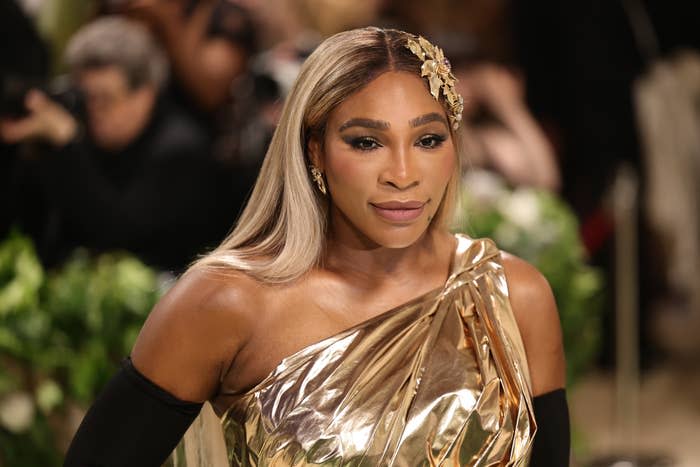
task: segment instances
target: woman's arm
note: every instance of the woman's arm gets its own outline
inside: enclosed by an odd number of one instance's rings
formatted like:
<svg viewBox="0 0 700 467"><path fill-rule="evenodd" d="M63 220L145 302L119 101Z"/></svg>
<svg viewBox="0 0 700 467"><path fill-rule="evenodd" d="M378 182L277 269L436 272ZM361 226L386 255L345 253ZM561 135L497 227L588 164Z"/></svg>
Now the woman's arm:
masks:
<svg viewBox="0 0 700 467"><path fill-rule="evenodd" d="M113 466L160 466L174 448L201 409L202 403L182 401L156 385L135 369L130 359L125 359L119 372L108 382L83 419L66 455L64 466L71 467L98 466L102 467Z"/></svg>
<svg viewBox="0 0 700 467"><path fill-rule="evenodd" d="M125 360L120 371L108 384L87 413L67 453L65 466L160 466L164 461L197 415L202 403L216 394L221 374L229 367L244 338L246 326L245 319L236 312L244 294L229 282L203 271L190 271L167 293L150 314L136 342L130 359Z"/></svg>
<svg viewBox="0 0 700 467"><path fill-rule="evenodd" d="M247 310L250 305L246 299L247 293L242 286L243 281L221 274L200 270L189 270L158 303L147 319L138 337L131 354L134 365L139 371L156 384L180 399L203 402L215 395L221 375L227 370L246 338L248 326L246 317L242 310Z"/></svg>
<svg viewBox="0 0 700 467"><path fill-rule="evenodd" d="M569 465L570 434L568 409L565 392L565 363L560 323L556 304L550 287L546 280L535 268L524 261L511 255L504 254L504 266L509 289L510 302L524 342L532 384L533 396L533 405L538 429L534 441L531 459L531 465L538 467L564 467Z"/></svg>
<svg viewBox="0 0 700 467"><path fill-rule="evenodd" d="M537 396L565 386L565 363L560 322L555 300L548 282L537 269L523 260L504 252L503 263L508 284L510 302L525 346L532 384L533 396Z"/></svg>

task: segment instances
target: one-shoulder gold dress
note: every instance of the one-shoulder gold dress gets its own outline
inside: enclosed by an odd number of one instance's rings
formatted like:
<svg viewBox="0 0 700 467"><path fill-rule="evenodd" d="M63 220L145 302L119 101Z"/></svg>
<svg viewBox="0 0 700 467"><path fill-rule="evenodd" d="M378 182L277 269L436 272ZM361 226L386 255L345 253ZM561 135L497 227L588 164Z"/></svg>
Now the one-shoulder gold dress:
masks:
<svg viewBox="0 0 700 467"><path fill-rule="evenodd" d="M473 240L457 234L457 250L453 257L451 273L445 285L340 333L309 346L284 359L270 376L245 393L227 392L227 382L236 375L223 376L220 394L211 401L216 417L202 413L173 454L175 466L368 466L526 466L536 428L531 401L529 374L523 344L509 304L507 286L498 248L489 240Z"/></svg>

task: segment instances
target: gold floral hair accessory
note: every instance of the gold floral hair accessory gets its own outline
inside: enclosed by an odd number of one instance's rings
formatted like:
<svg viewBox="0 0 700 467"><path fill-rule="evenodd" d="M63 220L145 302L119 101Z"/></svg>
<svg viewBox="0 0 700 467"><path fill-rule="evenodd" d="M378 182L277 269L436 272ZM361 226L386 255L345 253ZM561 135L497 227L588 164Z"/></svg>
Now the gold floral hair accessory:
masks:
<svg viewBox="0 0 700 467"><path fill-rule="evenodd" d="M462 117L463 107L463 98L455 89L456 78L451 72L451 66L449 61L444 55L443 51L438 47L432 44L422 36L418 36L417 39L409 38L407 42L406 47L423 61L421 69L421 77L428 77L430 92L438 102L441 88L451 114L449 117L453 130L458 129Z"/></svg>

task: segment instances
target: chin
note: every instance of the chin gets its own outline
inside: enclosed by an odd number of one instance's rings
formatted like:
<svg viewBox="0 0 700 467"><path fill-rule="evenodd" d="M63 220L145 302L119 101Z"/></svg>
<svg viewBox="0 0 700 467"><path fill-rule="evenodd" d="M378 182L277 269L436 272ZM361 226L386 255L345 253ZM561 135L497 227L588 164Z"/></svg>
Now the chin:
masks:
<svg viewBox="0 0 700 467"><path fill-rule="evenodd" d="M124 139L105 135L93 134L93 141L95 145L99 148L103 150L110 151L117 151L122 149L129 145L126 143L122 140Z"/></svg>
<svg viewBox="0 0 700 467"><path fill-rule="evenodd" d="M428 228L419 229L412 225L404 228L396 227L390 229L386 229L386 231L378 232L370 238L379 245L386 248L399 249L410 247L422 239Z"/></svg>

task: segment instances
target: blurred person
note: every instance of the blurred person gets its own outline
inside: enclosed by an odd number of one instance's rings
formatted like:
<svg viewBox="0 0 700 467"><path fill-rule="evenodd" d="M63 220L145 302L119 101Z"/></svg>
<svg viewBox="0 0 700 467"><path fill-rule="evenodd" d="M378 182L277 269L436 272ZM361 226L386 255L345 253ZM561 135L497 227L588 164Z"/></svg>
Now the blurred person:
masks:
<svg viewBox="0 0 700 467"><path fill-rule="evenodd" d="M559 190L561 181L554 151L545 134L527 107L522 80L503 66L493 63L481 62L460 68L456 71L457 85L465 100L465 124L464 128L467 160L471 165L486 167L500 173L511 185L526 185L544 188L555 191Z"/></svg>
<svg viewBox="0 0 700 467"><path fill-rule="evenodd" d="M654 70L646 49L650 44L661 57L669 57L680 48L700 49L700 30L697 26L700 9L698 2L661 2L652 0L612 2L602 0L566 2L546 0L541 2L513 2L515 40L518 47L518 63L527 76L527 95L534 112L556 132L562 177L562 194L581 220L583 239L594 264L602 266L608 275L605 280L611 287L606 308L614 311L615 284L614 279L614 219L609 204L611 189L621 166L631 166L640 177L640 192L643 200L658 174L649 174L645 159L645 129L639 126L647 116L637 115L633 81L643 73L651 75ZM656 340L660 326L653 319L659 300L670 299L670 310L685 300L672 291L666 275L669 252L664 245L667 240L654 229L645 211L638 212L639 311L639 350L642 369L661 363L664 356ZM615 313L603 314L604 328L600 364L608 368L615 364ZM688 122L679 125L670 118L657 117L664 123L658 129L677 127L673 131L682 131ZM669 87L670 95L683 100L683 89L674 84ZM669 136L669 147L685 144L685 135L681 139ZM634 33L638 26L647 38L638 43ZM661 165L672 156L664 149ZM671 102L661 97L663 107L671 106ZM681 339L672 338L672 346L681 343ZM675 169L672 164L664 168L664 173ZM684 182L679 181L673 188L678 191ZM665 200L669 209L679 208ZM680 328L691 329L679 320ZM694 281L692 273L686 280Z"/></svg>
<svg viewBox="0 0 700 467"><path fill-rule="evenodd" d="M444 48L456 66L463 58L462 53L477 48L483 57L500 62L511 59L512 51L512 37L509 21L512 2L508 0L434 0L429 2L422 0L384 0L383 14L389 23L405 27L437 40L444 41Z"/></svg>
<svg viewBox="0 0 700 467"><path fill-rule="evenodd" d="M315 38L317 46L322 39L340 31L354 27L358 27L376 23L384 8L385 0L371 0L360 2L349 0L231 0L243 6L251 15L256 25L262 45L268 50L280 44L289 44L301 38Z"/></svg>
<svg viewBox="0 0 700 467"><path fill-rule="evenodd" d="M222 193L235 213L239 211L252 187L276 121L269 123L267 108L273 106L268 95L251 77L250 60L258 49L257 34L245 2L226 0L118 0L106 3L107 9L126 15L147 25L164 47L172 67L172 78L166 93L205 128L212 144L211 157L221 164L228 178L229 191Z"/></svg>
<svg viewBox="0 0 700 467"><path fill-rule="evenodd" d="M667 289L655 298L652 305L654 314L649 327L661 348L684 355L700 357L700 345L694 337L700 329L700 235L700 191L697 186L700 175L700 109L697 104L700 99L700 52L686 48L666 57L656 56L646 72L635 81L634 93L639 131L646 175L646 189L643 208L650 226L658 236L657 253L664 261L658 261L656 267Z"/></svg>
<svg viewBox="0 0 700 467"><path fill-rule="evenodd" d="M367 0L360 2L353 0L298 0L296 1L307 26L320 34L324 38L344 30L375 23L386 0Z"/></svg>
<svg viewBox="0 0 700 467"><path fill-rule="evenodd" d="M282 466L341 465L509 465L547 467L568 465L569 430L564 385L565 366L556 304L546 280L530 264L500 251L492 241L449 232L460 180L459 147L455 142L463 108L448 62L441 59L442 51L421 37L391 29L366 28L339 33L323 42L307 59L286 102L254 190L237 226L219 247L190 268L151 312L129 357L87 413L66 455L65 466L103 465L160 466L209 400L219 418L211 425L196 421L175 453L174 465L269 465Z"/></svg>
<svg viewBox="0 0 700 467"><path fill-rule="evenodd" d="M375 22L381 9L382 2L376 0L364 2L316 0L236 0L235 3L245 9L256 26L256 36L264 46L249 59L249 65L242 75L235 80L232 92L234 97L220 120L225 124L216 141L216 153L219 158L236 162L238 171L252 165L259 166L280 115L283 100L290 90L305 59L323 38L345 29L366 25Z"/></svg>
<svg viewBox="0 0 700 467"><path fill-rule="evenodd" d="M248 60L256 47L255 33L248 12L236 2L228 0L125 0L107 3L110 10L126 14L147 24L164 46L173 69L175 93L194 110L204 115L211 115L229 101L232 81L246 69Z"/></svg>
<svg viewBox="0 0 700 467"><path fill-rule="evenodd" d="M165 98L161 92L166 82L168 67L166 58L143 26L123 18L109 17L100 19L84 27L71 39L67 52L67 61L77 86L84 96L85 117L78 118L38 90L31 91L26 98L27 117L0 121L0 137L7 142L37 141L43 144L42 157L30 166L29 172L41 180L45 197L51 208L44 258L49 264L59 261L77 245L99 250L125 249L137 254L151 264L164 269L178 269L184 267L204 245L221 237L227 228L219 220L217 208L226 209L228 201L219 199L220 182L218 168L208 156L209 146L204 132L185 114Z"/></svg>
<svg viewBox="0 0 700 467"><path fill-rule="evenodd" d="M12 118L24 115L26 111L23 106L25 94L31 87L43 84L47 79L49 68L49 58L48 47L41 38L26 10L22 8L22 4L13 0L0 2L0 118ZM10 145L0 140L0 238L4 237L12 225L18 223L16 204L12 197L20 165L20 149L18 145ZM23 194L22 202L32 214L22 218L22 229L28 234L36 229L36 221L41 204L37 199L36 194L33 190Z"/></svg>
<svg viewBox="0 0 700 467"><path fill-rule="evenodd" d="M556 154L546 135L528 107L522 77L501 63L512 62L512 35L509 24L511 4L503 0L473 0L458 2L443 0L432 2L410 0L399 2L388 1L384 9L385 21L416 30L443 43L454 67L459 91L464 96L465 106L463 131L467 166L483 167L501 174L511 185L528 185L558 191L561 184Z"/></svg>

